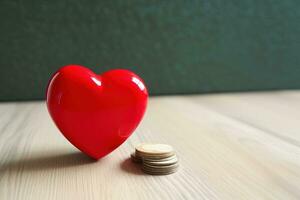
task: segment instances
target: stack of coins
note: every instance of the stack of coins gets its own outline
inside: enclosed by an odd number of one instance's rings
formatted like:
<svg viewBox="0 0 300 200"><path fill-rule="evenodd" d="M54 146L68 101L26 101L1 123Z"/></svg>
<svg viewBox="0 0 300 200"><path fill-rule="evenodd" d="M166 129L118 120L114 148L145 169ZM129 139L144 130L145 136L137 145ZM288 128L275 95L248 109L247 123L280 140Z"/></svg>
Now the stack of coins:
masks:
<svg viewBox="0 0 300 200"><path fill-rule="evenodd" d="M131 154L131 158L133 162L142 164L142 169L144 173L155 175L165 175L173 173L177 171L179 165L178 164L178 159L173 149L170 145L162 144L141 144L136 147L135 151L136 152Z"/></svg>

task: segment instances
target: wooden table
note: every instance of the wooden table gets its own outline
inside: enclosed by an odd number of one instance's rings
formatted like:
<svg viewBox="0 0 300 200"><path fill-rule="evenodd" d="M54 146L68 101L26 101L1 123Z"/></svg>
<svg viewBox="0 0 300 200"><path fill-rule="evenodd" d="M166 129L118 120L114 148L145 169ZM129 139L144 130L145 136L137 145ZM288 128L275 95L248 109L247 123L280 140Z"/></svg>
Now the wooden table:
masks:
<svg viewBox="0 0 300 200"><path fill-rule="evenodd" d="M146 115L140 126L127 142L108 156L96 162L91 160L76 149L62 136L54 125L47 112L45 102L38 102L0 103L0 199L135 199L275 199L300 199L300 91L283 91L281 92L218 94L207 95L151 97ZM129 160L130 153L134 150L134 146L141 142L154 142L171 144L175 148L180 159L181 168L177 173L166 176L154 176L143 174L138 167Z"/></svg>

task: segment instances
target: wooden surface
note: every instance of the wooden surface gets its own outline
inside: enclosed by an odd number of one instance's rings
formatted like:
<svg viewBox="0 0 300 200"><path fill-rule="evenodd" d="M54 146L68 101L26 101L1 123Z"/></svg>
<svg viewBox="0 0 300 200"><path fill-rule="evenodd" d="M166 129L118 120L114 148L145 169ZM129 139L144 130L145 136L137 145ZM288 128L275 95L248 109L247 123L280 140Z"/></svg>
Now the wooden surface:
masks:
<svg viewBox="0 0 300 200"><path fill-rule="evenodd" d="M44 102L0 103L0 199L134 199L269 199L300 199L300 92L294 91L281 92L203 95L189 96L155 97L150 99L148 110L142 123L133 135L122 146L106 157L96 162L91 160L82 154L64 139L49 117ZM142 142L155 142L172 144L180 158L181 169L176 173L168 176L153 176L143 174L138 167L130 162L129 155L134 149L134 145Z"/></svg>

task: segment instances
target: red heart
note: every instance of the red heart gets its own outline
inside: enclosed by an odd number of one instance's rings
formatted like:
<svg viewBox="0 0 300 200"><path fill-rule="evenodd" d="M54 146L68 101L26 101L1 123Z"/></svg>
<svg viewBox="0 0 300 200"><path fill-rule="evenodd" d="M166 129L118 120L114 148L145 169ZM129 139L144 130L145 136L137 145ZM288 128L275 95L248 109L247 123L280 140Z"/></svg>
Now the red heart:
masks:
<svg viewBox="0 0 300 200"><path fill-rule="evenodd" d="M48 85L47 92L47 104L48 110L57 127L70 142L80 150L93 158L98 159L106 155L115 149L125 141L132 133L138 125L144 114L147 104L148 93L143 81L135 74L127 70L118 69L105 72L101 76L84 67L76 65L69 65L59 69L53 76Z"/></svg>

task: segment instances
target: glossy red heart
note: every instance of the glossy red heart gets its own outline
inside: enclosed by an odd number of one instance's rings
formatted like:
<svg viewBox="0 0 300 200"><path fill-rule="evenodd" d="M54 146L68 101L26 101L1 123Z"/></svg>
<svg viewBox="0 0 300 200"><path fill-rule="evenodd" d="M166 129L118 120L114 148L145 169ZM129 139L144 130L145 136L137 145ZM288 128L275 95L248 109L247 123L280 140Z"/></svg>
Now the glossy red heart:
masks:
<svg viewBox="0 0 300 200"><path fill-rule="evenodd" d="M69 65L59 69L52 77L48 85L46 98L48 110L57 127L70 142L80 150L96 160L106 155L115 149L127 139L137 127L143 116L147 105L148 93L143 81L134 73L127 70L118 69L105 72L101 76L84 67L76 65Z"/></svg>

